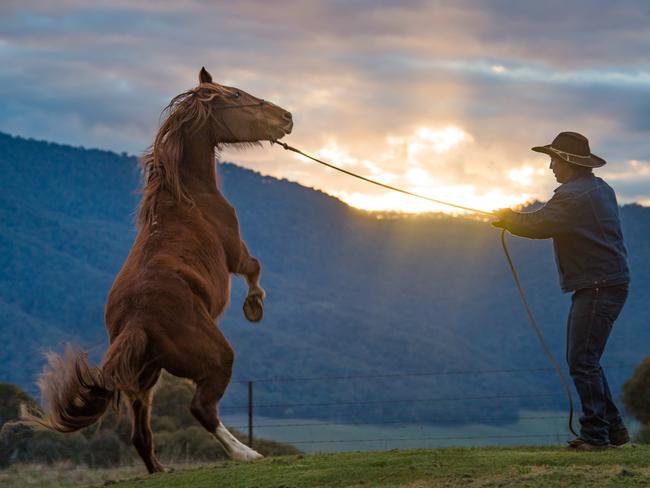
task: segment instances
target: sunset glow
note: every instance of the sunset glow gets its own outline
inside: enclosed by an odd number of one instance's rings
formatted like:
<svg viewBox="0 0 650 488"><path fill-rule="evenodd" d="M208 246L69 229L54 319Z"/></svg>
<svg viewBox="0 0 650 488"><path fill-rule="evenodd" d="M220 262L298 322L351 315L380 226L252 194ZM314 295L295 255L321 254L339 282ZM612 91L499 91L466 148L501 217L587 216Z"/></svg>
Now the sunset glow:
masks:
<svg viewBox="0 0 650 488"><path fill-rule="evenodd" d="M417 159L422 153L432 152L440 154L448 151L465 140L472 138L462 130L453 126L448 126L440 129L434 129L426 127L420 127L408 141L408 159L411 160Z"/></svg>
<svg viewBox="0 0 650 488"><path fill-rule="evenodd" d="M444 184L449 179L445 166L453 162L453 158L462 158L464 148L473 143L474 137L461 128L453 125L446 125L438 127L420 126L408 134L387 135L382 146L372 148L373 159L363 159L353 156L349 148L344 147L335 140L331 140L316 152L317 157L337 166L384 184L390 185L423 196L486 211L527 202L531 196L527 193L505 193L499 189L480 189L470 184ZM362 182L356 191L329 189L323 185L315 185L320 189L340 199L353 207L370 211L396 211L408 213L435 212L466 213L454 207L429 202L423 199L376 187L367 182ZM508 177L523 187L532 185L533 176L541 172L530 165L510 170ZM310 166L315 163L298 154L297 159Z"/></svg>
<svg viewBox="0 0 650 488"><path fill-rule="evenodd" d="M439 212L458 214L468 213L463 210L449 206L433 203L416 197L388 191L378 195L371 195L360 193L334 192L334 196L344 201L353 207L369 211L396 211L408 213ZM478 195L474 193L474 189L470 187L447 188L443 189L433 187L428 189L412 188L406 190L420 195L488 212L500 208L508 207L524 203L529 200L530 196L526 194L516 195L505 195L497 190Z"/></svg>

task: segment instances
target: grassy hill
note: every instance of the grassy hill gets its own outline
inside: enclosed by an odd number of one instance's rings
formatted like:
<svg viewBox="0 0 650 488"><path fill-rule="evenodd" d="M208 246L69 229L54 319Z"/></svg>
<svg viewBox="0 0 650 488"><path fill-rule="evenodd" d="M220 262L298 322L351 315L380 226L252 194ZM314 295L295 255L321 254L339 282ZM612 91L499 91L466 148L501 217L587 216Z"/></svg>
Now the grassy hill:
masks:
<svg viewBox="0 0 650 488"><path fill-rule="evenodd" d="M197 467L178 467L174 472L147 476L133 476L133 470L84 473L77 470L71 471L69 479L55 472L39 477L37 469L29 475L24 471L0 472L0 485L11 487L26 486L27 476L32 476L30 486L87 486L88 482L110 484L116 488L172 488L176 487L209 488L220 486L231 488L314 488L336 487L410 488L470 486L477 487L633 487L650 486L650 470L647 460L650 455L650 446L623 448L596 453L572 453L564 451L562 447L466 448L335 454L270 458L250 464L228 462L214 465Z"/></svg>

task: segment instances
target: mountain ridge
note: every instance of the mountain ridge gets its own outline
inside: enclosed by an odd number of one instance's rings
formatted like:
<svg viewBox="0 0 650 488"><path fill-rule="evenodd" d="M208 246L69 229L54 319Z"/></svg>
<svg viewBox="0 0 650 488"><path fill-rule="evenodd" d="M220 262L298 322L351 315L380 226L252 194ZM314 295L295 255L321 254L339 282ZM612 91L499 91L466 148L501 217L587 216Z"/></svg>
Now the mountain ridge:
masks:
<svg viewBox="0 0 650 488"><path fill-rule="evenodd" d="M231 304L219 324L236 351L235 380L336 376L385 376L377 379L319 382L261 382L257 388L261 403L278 405L338 402L351 404L327 409L314 407L260 407L260 414L271 417L352 418L449 422L456 409L467 419L495 408L488 402L464 402L462 408L421 402L391 410L380 404L359 411L358 402L440 397L468 397L484 391L500 397L513 390L529 396L544 391L559 395L544 403L532 397L501 404L495 417L524 408L564 408L560 387L553 375L452 374L456 371L547 368L546 361L527 322L499 246L497 232L480 220L435 215L377 218L377 214L356 210L322 192L222 162L218 167L223 192L237 210L245 241L263 265L262 284L269 294L264 322L258 326L248 325L240 311L245 289L242 280L234 279ZM138 203L140 179L134 156L24 139L0 133L0 168L5 176L0 197L0 311L0 331L6 339L0 350L0 381L13 381L34 394L34 380L43 363L40 353L49 348L60 350L64 341L76 340L89 349L97 361L107 346L102 314L105 297L135 237L134 213ZM645 317L650 291L649 279L650 209L629 204L620 209L633 272L632 294L606 352L606 363L634 365L645 356ZM508 239L532 305L557 358L562 359L567 297L559 292L550 242ZM234 382L222 404L235 412L245 397L245 390ZM611 370L612 384L619 384L632 372L630 367ZM390 377L397 374L440 372L445 375Z"/></svg>

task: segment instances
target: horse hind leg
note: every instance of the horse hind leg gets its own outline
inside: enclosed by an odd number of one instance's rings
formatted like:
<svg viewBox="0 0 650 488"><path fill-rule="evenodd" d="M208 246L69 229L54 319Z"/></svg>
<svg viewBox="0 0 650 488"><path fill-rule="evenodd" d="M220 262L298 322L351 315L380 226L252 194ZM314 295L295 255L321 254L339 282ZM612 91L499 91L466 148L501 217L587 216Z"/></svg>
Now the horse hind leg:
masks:
<svg viewBox="0 0 650 488"><path fill-rule="evenodd" d="M132 424L132 428L131 441L144 463L149 473L160 472L165 470L156 457L154 451L153 436L150 424L150 420L153 394L153 389L151 388L136 397L128 397L129 411Z"/></svg>
<svg viewBox="0 0 650 488"><path fill-rule="evenodd" d="M244 314L249 321L254 322L259 322L263 316L263 312L265 292L260 285L260 280L261 266L259 260L251 255L242 240L242 255L238 269L236 273L245 276L248 286L248 292L244 302L243 308Z"/></svg>
<svg viewBox="0 0 650 488"><path fill-rule="evenodd" d="M217 412L217 405L224 393L229 380L217 380L211 378L197 383L195 394L191 403L191 411L194 416L205 429L217 439L224 449L229 458L239 461L253 461L264 457L254 450L242 443L232 435L219 419Z"/></svg>

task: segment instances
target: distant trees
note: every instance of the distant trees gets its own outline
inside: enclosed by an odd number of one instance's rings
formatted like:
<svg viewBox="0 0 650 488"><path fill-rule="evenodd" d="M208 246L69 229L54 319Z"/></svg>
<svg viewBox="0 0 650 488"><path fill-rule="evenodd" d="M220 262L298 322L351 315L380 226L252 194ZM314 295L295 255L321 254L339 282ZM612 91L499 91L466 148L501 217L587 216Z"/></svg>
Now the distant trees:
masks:
<svg viewBox="0 0 650 488"><path fill-rule="evenodd" d="M647 357L636 369L631 377L627 380L623 386L623 401L628 412L641 423L641 429L636 440L641 443L650 443L650 357Z"/></svg>
<svg viewBox="0 0 650 488"><path fill-rule="evenodd" d="M40 429L34 429L19 422L21 402L31 408L36 408L36 402L18 387L8 383L0 383L0 468L15 463L36 463L51 464L62 460L91 467L107 467L133 463L138 457L130 443L130 423L125 406L121 405L118 412L111 411L96 425L76 433L67 435ZM157 453L163 462L192 462L225 459L225 453L215 439L199 426L188 411L193 392L192 384L164 373L156 394L152 418ZM265 440L256 440L256 449L264 455L296 454L300 452L292 446ZM241 439L242 435L234 430L233 434Z"/></svg>
<svg viewBox="0 0 650 488"><path fill-rule="evenodd" d="M35 407L36 404L32 398L15 385L10 383L0 383L0 426L11 420L18 418L20 413L20 405L24 404L28 407Z"/></svg>

